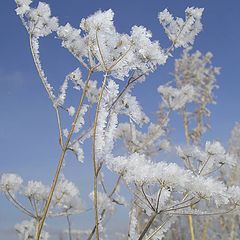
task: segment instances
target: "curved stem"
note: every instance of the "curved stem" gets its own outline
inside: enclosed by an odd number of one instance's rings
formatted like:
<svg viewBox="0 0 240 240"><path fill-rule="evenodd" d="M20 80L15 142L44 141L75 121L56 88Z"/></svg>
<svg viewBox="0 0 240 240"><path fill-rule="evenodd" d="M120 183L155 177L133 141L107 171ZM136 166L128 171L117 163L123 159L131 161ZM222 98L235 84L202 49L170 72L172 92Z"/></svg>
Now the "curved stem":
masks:
<svg viewBox="0 0 240 240"><path fill-rule="evenodd" d="M27 215L33 218L36 218L33 213L28 210L20 203L13 197L9 191L7 191L7 193L5 195L8 200L13 203L13 204L16 208L20 210Z"/></svg>
<svg viewBox="0 0 240 240"><path fill-rule="evenodd" d="M33 38L34 38L32 34L30 34L29 37L30 46L31 52L35 66L37 70L38 74L45 89L49 97L53 104L54 104L54 99L49 89L49 88L46 83L45 79L46 79L44 75L43 74L41 67L38 62L38 56L37 58L36 54L34 50L33 43ZM37 38L34 39L37 41Z"/></svg>
<svg viewBox="0 0 240 240"><path fill-rule="evenodd" d="M175 208L163 210L163 212L175 211L186 208L191 207L195 205L200 202L200 199L195 202L188 205L177 207L179 208Z"/></svg>
<svg viewBox="0 0 240 240"><path fill-rule="evenodd" d="M33 37L31 33L29 36L29 38L31 53L33 58L34 64L37 70L38 74L45 89L53 105L56 112L57 118L58 127L59 131L59 139L60 145L63 149L63 139L61 126L61 122L60 117L59 110L57 106L54 106L54 99L47 85L45 80L45 76L43 75L41 67L38 62L36 54L34 50L33 43Z"/></svg>
<svg viewBox="0 0 240 240"><path fill-rule="evenodd" d="M141 189L144 197L147 201L149 205L153 211L156 211L156 209L155 209L150 201L147 196L144 190L144 184L142 184Z"/></svg>

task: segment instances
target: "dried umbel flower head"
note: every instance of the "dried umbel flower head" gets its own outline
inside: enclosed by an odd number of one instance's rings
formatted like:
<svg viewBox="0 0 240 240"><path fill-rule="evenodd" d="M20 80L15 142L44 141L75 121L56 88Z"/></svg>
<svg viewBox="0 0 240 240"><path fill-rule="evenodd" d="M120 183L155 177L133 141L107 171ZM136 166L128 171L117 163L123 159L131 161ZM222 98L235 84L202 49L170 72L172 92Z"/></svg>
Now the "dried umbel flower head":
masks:
<svg viewBox="0 0 240 240"><path fill-rule="evenodd" d="M204 55L199 50L194 53L190 53L191 48L188 48L183 51L182 58L175 60L175 65L174 76L176 80L176 84L178 88L182 88L184 86L189 85L189 84L193 86L195 92L194 95L194 102L195 102L201 105L205 105L215 103L213 93L214 89L218 87L216 83L216 77L220 72L220 68L212 66L212 59L213 55L209 52Z"/></svg>
<svg viewBox="0 0 240 240"><path fill-rule="evenodd" d="M8 192L15 193L19 190L22 185L23 179L19 176L15 174L9 173L4 173L1 175L0 182L0 191L4 192Z"/></svg>

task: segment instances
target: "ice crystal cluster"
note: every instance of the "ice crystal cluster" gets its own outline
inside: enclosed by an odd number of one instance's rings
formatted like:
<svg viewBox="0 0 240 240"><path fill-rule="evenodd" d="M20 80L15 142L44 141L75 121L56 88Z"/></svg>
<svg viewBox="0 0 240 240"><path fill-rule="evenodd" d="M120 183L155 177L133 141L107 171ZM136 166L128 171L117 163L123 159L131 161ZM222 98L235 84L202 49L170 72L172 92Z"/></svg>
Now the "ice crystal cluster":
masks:
<svg viewBox="0 0 240 240"><path fill-rule="evenodd" d="M202 142L202 136L209 126L206 121L210 115L207 105L215 103L213 93L216 87L216 77L219 73L219 68L212 66L212 53L202 54L199 50L191 54L191 49L196 37L202 29L201 19L203 8L188 7L185 11L185 19L172 16L167 9L159 13L159 21L170 41L168 49L161 47L159 41L152 40L152 32L143 26L132 26L130 33L118 33L114 24L114 13L111 9L104 11L99 10L92 15L81 20L77 29L69 23L61 25L59 19L52 15L48 4L41 2L33 9L30 0L16 0L16 12L19 16L29 35L29 40L32 56L41 81L56 114L61 155L52 186L47 186L38 181L30 181L24 184L22 178L15 174L2 173L0 183L0 189L14 206L27 215L30 219L14 226L20 239L49 239L46 223L47 218L65 216L68 221L68 230L62 233L70 238L80 236L85 239L117 239L117 236L110 237L106 221L114 214L116 209L126 207L129 211L129 229L120 239L138 240L167 238L179 219L175 216L221 214L221 210L230 211L238 206L240 199L240 189L237 182L228 185L225 180L219 178L223 166L232 171L238 164L239 149L231 146L228 151L218 140ZM132 90L135 85L142 82L161 65L165 64L168 58L174 54L174 50L180 47L184 48L181 58L175 61L174 78L170 83L160 85L158 91L161 99L155 120L147 116ZM67 49L79 63L79 67L68 73L59 86L52 86L41 65L40 52L40 42L42 38L51 34L55 36L62 47ZM90 206L84 206L77 186L63 176L64 166L69 163L65 158L66 152L72 152L81 163L79 167L84 168L85 162L90 160L93 167L93 189L89 189ZM81 215L85 210L93 212L94 219L92 229L71 229L70 215ZM182 124L185 134L186 144L180 144L171 139L171 116L172 112L178 112L180 119L178 130ZM73 93L77 95L79 100L78 105L74 102L66 104L66 99L70 86L74 89ZM110 171L118 177L111 190L104 176ZM121 187L128 190L131 197L126 199L122 196ZM85 154L85 147L91 144L92 156ZM239 137L239 130L234 130L232 142ZM65 123L60 116L65 114L68 119ZM166 160L172 157L172 163Z"/></svg>

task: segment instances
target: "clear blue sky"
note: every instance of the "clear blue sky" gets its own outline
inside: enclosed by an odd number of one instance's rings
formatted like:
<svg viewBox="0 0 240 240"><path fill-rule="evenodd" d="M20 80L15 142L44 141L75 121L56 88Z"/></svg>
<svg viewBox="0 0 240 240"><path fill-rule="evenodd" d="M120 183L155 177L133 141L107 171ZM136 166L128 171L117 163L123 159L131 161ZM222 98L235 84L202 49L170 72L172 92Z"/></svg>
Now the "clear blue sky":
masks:
<svg viewBox="0 0 240 240"><path fill-rule="evenodd" d="M26 179L45 179L44 182L49 182L52 178L59 154L59 150L56 135L57 131L54 112L40 82L39 78L33 65L28 43L28 36L14 10L16 5L13 0L2 0L0 11L0 116L0 172L17 172ZM184 10L188 6L204 7L203 30L197 38L194 47L204 53L210 50L214 55L213 64L222 68L218 81L220 88L216 91L217 105L212 107L212 128L207 137L211 139L219 139L226 143L231 129L236 121L240 121L240 111L239 107L240 99L240 67L239 63L240 51L239 43L240 35L239 25L240 21L240 0L234 0L225 1L213 0L139 0L49 0L53 15L59 16L60 24L70 23L77 28L81 18L86 17L99 9L105 10L111 8L115 13L115 24L119 32L129 32L132 25L144 25L152 31L154 39L159 39L161 44L166 47L169 43L157 19L158 12L166 8L176 16L184 17ZM49 79L57 89L65 75L77 67L78 63L65 49L61 48L58 40L51 37L41 41L42 61ZM169 74L173 69L173 59L170 59L166 65L150 76L144 84L138 87L135 92L142 101L144 108L150 113L157 109L159 102L159 96L155 90L161 83L172 79ZM22 217L0 195L0 239L12 239L4 233ZM70 163L66 168L66 175L71 179L80 183L84 182L85 186L90 185L90 178L81 170L81 166L69 156ZM82 192L87 194L87 187L82 187ZM178 51L175 56L180 56Z"/></svg>

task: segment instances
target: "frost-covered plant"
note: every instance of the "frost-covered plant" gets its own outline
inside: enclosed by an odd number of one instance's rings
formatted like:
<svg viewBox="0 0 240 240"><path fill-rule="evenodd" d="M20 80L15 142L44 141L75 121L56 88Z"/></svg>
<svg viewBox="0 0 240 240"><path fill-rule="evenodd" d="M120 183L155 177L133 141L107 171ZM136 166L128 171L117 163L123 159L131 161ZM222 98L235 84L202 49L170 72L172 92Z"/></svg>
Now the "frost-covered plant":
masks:
<svg viewBox="0 0 240 240"><path fill-rule="evenodd" d="M21 223L16 225L15 228L21 240L22 239L34 239L37 227L37 224L42 214L43 208L48 198L50 187L45 185L41 182L31 180L24 184L22 178L15 174L9 174L3 173L0 179L1 192L5 194L6 198L19 210L26 215L32 219L28 221L24 221ZM62 216L69 216L75 214L79 214L85 211L85 209L82 200L81 200L79 191L75 184L69 181L62 176L55 189L49 210L48 217L52 218ZM47 232L43 232L40 239L48 239L49 235Z"/></svg>
<svg viewBox="0 0 240 240"><path fill-rule="evenodd" d="M177 17L176 19L171 15L167 9L159 13L159 20L163 27L169 39L173 42L175 48L176 47L186 47L193 44L195 39L195 37L202 29L201 19L203 10L205 9L201 8L198 8L188 7L185 11L185 21L181 18Z"/></svg>
<svg viewBox="0 0 240 240"><path fill-rule="evenodd" d="M203 8L188 7L185 12L185 19L175 18L166 10L159 13L159 20L171 42L169 48L163 50L158 41L152 41L152 33L143 26L133 26L129 34L117 32L113 20L114 14L112 10L99 11L80 21L80 28L74 28L68 23L61 27L57 18L51 15L49 4L40 2L36 8L31 8L31 0L16 0L17 6L16 12L19 16L29 35L29 40L32 56L41 81L56 112L61 154L52 185L48 187L39 182L29 181L26 185L22 185L22 179L15 174L3 174L1 178L1 190L12 203L33 219L16 226L17 231L22 239L47 239L49 235L42 231L46 218L66 215L68 219L68 230L69 240L74 235L87 236L88 240L92 239L95 234L95 239L107 239L106 216L111 216L118 205L127 206L129 210L129 231L124 238L133 240L150 239L162 239L177 220L176 216L215 214L222 208L226 211L236 207L240 199L239 187L231 187L216 178L214 174L223 164L236 165L235 155L226 151L219 141L206 142L205 147L195 145L204 131L203 117L208 116L206 105L213 102L212 92L215 87L215 77L218 73L218 69L211 66L211 54L202 55L199 51L190 56L189 49L184 50L183 57L175 62L175 85L161 85L158 89L162 98L157 118L154 123L146 114L132 91L135 84L143 82L147 76L160 66L165 64L175 48L192 46L196 37L202 28L201 19ZM93 187L89 195L93 202L94 226L89 230L71 230L69 215L78 214L83 211L82 203L79 197L79 191L73 183L60 176L66 152L71 151L84 166L84 144L86 139L91 139L93 174ZM79 67L68 74L61 85L53 88L46 76L40 61L40 39L54 33L63 46L79 61ZM174 145L169 140L170 116L173 111L178 111L183 115L187 147ZM66 105L67 90L71 85L79 98L79 104ZM110 171L118 175L112 191L107 190L104 173ZM173 162L178 157L183 161L184 167L161 160L169 153L174 155ZM126 186L132 196L129 202L120 195L120 185ZM15 198L17 193L28 199L32 210L25 207ZM197 130L190 131L188 124L191 116L197 116ZM68 126L60 119L65 112L73 122ZM190 104L196 106L196 110L190 114L185 107ZM118 149L122 142L127 150L119 153ZM194 239L193 227L190 223L191 238ZM59 91L55 90L59 86Z"/></svg>
<svg viewBox="0 0 240 240"><path fill-rule="evenodd" d="M209 109L207 108L209 104L215 104L213 90L218 87L216 83L216 77L220 72L220 68L212 66L211 62L213 55L209 52L203 55L199 50L192 54L189 53L192 48L188 48L184 50L181 58L175 61L174 80L174 86L160 86L158 89L162 96L163 100L162 108L166 107L173 110L179 110L183 117L184 125L188 136L186 136L188 142L190 140L195 142L199 140L204 132L210 127L207 121L211 113ZM193 129L189 129L191 125Z"/></svg>
<svg viewBox="0 0 240 240"><path fill-rule="evenodd" d="M185 135L187 146L176 146L178 156L182 158L185 168L189 169L196 175L210 176L210 174L219 179L227 185L231 193L235 192L237 196L239 193L238 187L235 188L233 185L238 185L237 181L232 181L233 177L237 175L233 174L238 168L239 155L236 154L238 137L237 124L230 140L230 146L227 152L219 141L215 141L211 142L207 141L203 150L201 139L203 133L209 128L209 124L205 122L210 116L210 110L206 107L210 104L215 104L213 90L217 87L216 82L216 77L219 73L219 68L211 66L212 53L208 53L204 55L198 51L192 54L188 52L192 49L188 48L184 50L181 58L175 61L174 81L172 85L160 86L158 90L162 94L163 101L160 106L160 111L178 111L183 119ZM231 227L223 227L223 219L228 218L232 218L230 226L237 226L237 219L233 212L234 208L223 212L221 223L218 221L212 221L214 213L212 217L198 218L194 222L189 214L189 226L191 234L191 239L205 239L219 237L218 231L223 230L222 239L227 239L236 234L236 227L231 230ZM183 225L179 218L175 225L170 231L173 236L183 236L187 237L186 233L177 231L177 225ZM201 226L201 228L195 227L193 226ZM203 207L203 201L200 206ZM207 207L210 206L208 202Z"/></svg>
<svg viewBox="0 0 240 240"><path fill-rule="evenodd" d="M29 240L34 239L35 235L36 227L36 222L33 220L27 221L25 220L20 223L15 225L15 230L16 230L19 237L19 239L24 240ZM42 240L47 240L49 239L49 235L48 233L43 231L40 238Z"/></svg>
<svg viewBox="0 0 240 240"><path fill-rule="evenodd" d="M218 216L210 216L203 219L197 219L198 223L202 226L202 229L198 236L203 239L207 239L211 237L222 239L238 239L240 235L239 232L239 210L235 211L231 211L225 214ZM229 153L236 159L236 163L233 168L233 166L228 164L224 164L221 168L220 174L219 178L226 183L232 193L232 194L239 195L239 176L240 172L239 163L240 150L239 146L240 136L240 125L238 121L231 131L231 135L229 140L228 149Z"/></svg>

